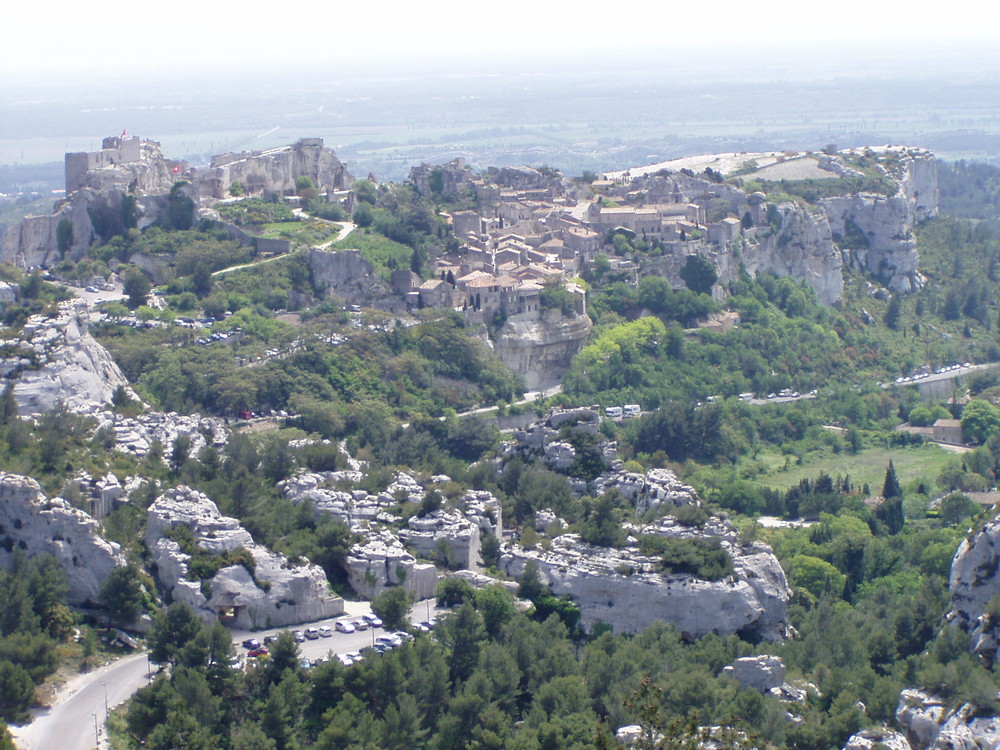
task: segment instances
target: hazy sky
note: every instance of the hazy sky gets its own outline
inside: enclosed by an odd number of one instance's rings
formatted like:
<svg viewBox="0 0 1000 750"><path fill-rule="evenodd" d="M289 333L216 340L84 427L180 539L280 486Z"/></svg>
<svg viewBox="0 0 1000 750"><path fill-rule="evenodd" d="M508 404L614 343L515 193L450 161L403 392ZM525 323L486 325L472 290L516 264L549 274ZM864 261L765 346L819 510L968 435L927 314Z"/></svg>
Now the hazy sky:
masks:
<svg viewBox="0 0 1000 750"><path fill-rule="evenodd" d="M295 0L285 4L221 3L210 0L179 0L157 5L130 3L102 4L59 0L55 3L22 2L7 11L0 47L0 76L39 71L73 71L109 65L126 71L167 65L246 64L331 61L381 57L391 53L426 59L444 54L501 60L507 54L593 50L594 54L628 47L690 49L695 55L737 45L764 57L777 45L855 42L869 45L887 41L918 44L930 39L1000 41L1000 13L995 3L967 0L902 4L883 0L842 0L818 11L819 4L801 0L685 2L662 0L646 3L558 3L533 0L507 0L492 4L453 0L422 2L397 0L345 3L328 0Z"/></svg>

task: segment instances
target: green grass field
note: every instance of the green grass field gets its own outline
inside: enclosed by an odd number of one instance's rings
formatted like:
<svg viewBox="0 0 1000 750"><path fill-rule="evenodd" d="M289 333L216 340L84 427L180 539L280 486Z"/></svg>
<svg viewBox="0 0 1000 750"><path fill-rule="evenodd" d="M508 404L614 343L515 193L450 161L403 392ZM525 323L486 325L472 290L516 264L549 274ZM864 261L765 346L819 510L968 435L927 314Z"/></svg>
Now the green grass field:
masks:
<svg viewBox="0 0 1000 750"><path fill-rule="evenodd" d="M788 469L784 469L785 457L775 453L763 454L757 458L772 468L769 473L756 478L755 483L774 489L786 490L804 478L816 478L822 471L833 477L849 475L854 485L860 487L867 482L873 493L879 492L882 486L887 465L892 460L899 480L904 485L915 479L922 478L933 481L948 462L955 459L954 455L935 445L927 445L913 448L869 449L854 455L847 453L835 454L819 459L807 460L801 465L795 465L793 456Z"/></svg>

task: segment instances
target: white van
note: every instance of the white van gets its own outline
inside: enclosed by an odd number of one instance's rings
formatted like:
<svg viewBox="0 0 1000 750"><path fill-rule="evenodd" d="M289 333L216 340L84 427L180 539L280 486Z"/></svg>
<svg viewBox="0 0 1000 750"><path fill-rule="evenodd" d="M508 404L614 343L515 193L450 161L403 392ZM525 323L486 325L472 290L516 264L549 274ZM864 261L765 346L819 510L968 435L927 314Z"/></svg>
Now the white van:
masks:
<svg viewBox="0 0 1000 750"><path fill-rule="evenodd" d="M611 406L605 408L605 413L608 418L615 419L621 418L623 414L623 410L621 406Z"/></svg>
<svg viewBox="0 0 1000 750"><path fill-rule="evenodd" d="M640 416L641 412L641 408L639 404L626 404L623 408L623 413L625 418L629 418L636 417Z"/></svg>

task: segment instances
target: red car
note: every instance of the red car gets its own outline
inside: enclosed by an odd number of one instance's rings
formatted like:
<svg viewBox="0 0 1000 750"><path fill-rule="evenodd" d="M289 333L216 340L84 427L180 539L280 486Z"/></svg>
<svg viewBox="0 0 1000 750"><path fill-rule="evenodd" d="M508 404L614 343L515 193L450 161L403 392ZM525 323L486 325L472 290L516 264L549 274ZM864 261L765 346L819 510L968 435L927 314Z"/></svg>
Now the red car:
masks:
<svg viewBox="0 0 1000 750"><path fill-rule="evenodd" d="M266 657L270 654L267 649L262 647L251 650L248 654L249 657L260 658Z"/></svg>

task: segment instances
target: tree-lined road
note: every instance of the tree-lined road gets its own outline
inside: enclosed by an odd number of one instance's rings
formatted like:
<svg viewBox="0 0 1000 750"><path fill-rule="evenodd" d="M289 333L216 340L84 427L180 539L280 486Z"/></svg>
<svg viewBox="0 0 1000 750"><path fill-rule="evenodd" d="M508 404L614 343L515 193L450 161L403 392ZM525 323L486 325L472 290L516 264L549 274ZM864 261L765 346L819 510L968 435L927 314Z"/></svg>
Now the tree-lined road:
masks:
<svg viewBox="0 0 1000 750"><path fill-rule="evenodd" d="M157 665L149 665L145 652L125 657L92 672L75 676L64 685L52 705L47 709L35 712L33 722L26 726L10 728L17 747L23 750L92 750L107 747L105 735L106 707L112 709L121 704L156 675ZM332 637L309 640L299 644L301 655L312 660L332 654L342 654L372 645L375 639L385 631L378 629L347 634L335 632ZM342 616L285 628L276 628L260 631L231 631L236 654L246 655L246 650L240 645L244 639L252 637L261 640L267 635L310 627L333 626L337 619L356 619L371 611L369 602L345 602L345 612ZM410 621L419 622L449 611L437 608L433 599L419 601L410 611ZM97 745L95 738L95 717L101 744Z"/></svg>

